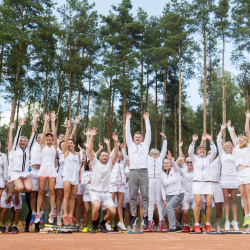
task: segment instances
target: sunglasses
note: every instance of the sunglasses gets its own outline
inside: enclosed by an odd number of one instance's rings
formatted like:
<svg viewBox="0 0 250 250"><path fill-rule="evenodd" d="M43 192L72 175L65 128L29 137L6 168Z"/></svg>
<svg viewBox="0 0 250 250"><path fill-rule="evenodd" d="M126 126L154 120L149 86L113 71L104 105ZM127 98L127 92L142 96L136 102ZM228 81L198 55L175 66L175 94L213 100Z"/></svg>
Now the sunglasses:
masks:
<svg viewBox="0 0 250 250"><path fill-rule="evenodd" d="M185 163L189 164L192 164L192 161L188 161Z"/></svg>
<svg viewBox="0 0 250 250"><path fill-rule="evenodd" d="M154 154L158 154L158 151L153 151L150 153Z"/></svg>

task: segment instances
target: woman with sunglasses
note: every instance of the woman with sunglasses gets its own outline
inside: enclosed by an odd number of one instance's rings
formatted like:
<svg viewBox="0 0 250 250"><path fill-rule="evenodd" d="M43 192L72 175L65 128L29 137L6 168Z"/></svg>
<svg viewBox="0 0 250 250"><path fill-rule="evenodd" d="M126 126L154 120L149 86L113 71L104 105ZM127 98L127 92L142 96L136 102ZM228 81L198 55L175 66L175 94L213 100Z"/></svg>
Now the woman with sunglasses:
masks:
<svg viewBox="0 0 250 250"><path fill-rule="evenodd" d="M150 152L148 159L148 166L149 188L149 203L148 214L149 222L148 231L152 231L154 223L153 220L154 205L155 199L156 197L159 217L159 221L158 230L162 231L163 229L164 216L163 213L163 206L161 194L161 186L160 177L161 179L162 166L163 160L167 151L167 140L165 134L161 133L160 134L163 139L163 143L161 152L161 154L157 148L152 149Z"/></svg>

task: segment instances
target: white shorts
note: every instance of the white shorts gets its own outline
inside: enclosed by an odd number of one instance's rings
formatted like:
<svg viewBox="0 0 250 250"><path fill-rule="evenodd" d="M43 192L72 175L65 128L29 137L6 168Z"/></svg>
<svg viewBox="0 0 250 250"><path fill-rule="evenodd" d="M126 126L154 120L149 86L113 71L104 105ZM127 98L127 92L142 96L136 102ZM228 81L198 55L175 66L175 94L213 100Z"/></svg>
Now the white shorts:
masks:
<svg viewBox="0 0 250 250"><path fill-rule="evenodd" d="M11 198L11 203L10 201L7 205L5 202L5 198L6 199L8 195L4 190L1 197L1 208L6 208L11 209L11 207L14 207L14 210L20 209L21 211L22 207L22 202L21 191L19 194L19 203L17 207L15 204L15 194L13 194Z"/></svg>
<svg viewBox="0 0 250 250"><path fill-rule="evenodd" d="M55 165L51 164L52 165L41 165L41 166L38 173L38 177L50 178L54 178L52 177L56 178L58 175L57 171L56 170Z"/></svg>
<svg viewBox="0 0 250 250"><path fill-rule="evenodd" d="M30 175L31 173L31 178L30 176L32 183L32 191L37 191L38 193L39 189L39 180L37 175L39 170L40 169L35 169L31 168Z"/></svg>
<svg viewBox="0 0 250 250"><path fill-rule="evenodd" d="M224 198L222 190L220 183L210 183L212 184L213 196L214 203L220 203L224 202Z"/></svg>
<svg viewBox="0 0 250 250"><path fill-rule="evenodd" d="M5 186L5 182L3 178L3 175L0 175L0 189L3 189Z"/></svg>
<svg viewBox="0 0 250 250"><path fill-rule="evenodd" d="M113 201L112 198L111 193L107 192L99 192L91 190L90 193L91 202L93 203L93 201L98 200L101 204L102 209L105 210L110 207L115 206Z"/></svg>
<svg viewBox="0 0 250 250"><path fill-rule="evenodd" d="M211 182L193 182L192 187L192 193L195 194L213 194L213 192Z"/></svg>
<svg viewBox="0 0 250 250"><path fill-rule="evenodd" d="M83 186L79 184L78 187L78 189L76 195L83 195L84 189L84 187Z"/></svg>
<svg viewBox="0 0 250 250"><path fill-rule="evenodd" d="M125 193L125 185L123 184L111 184L109 187L109 192L112 192L110 193L115 192L115 193L118 192Z"/></svg>
<svg viewBox="0 0 250 250"><path fill-rule="evenodd" d="M84 193L83 196L83 201L90 202L91 202L90 194L88 193Z"/></svg>
<svg viewBox="0 0 250 250"><path fill-rule="evenodd" d="M187 210L191 209L193 210L195 205L195 201L194 197L186 196L184 196L184 198L181 204L182 206L182 210Z"/></svg>
<svg viewBox="0 0 250 250"><path fill-rule="evenodd" d="M246 168L237 172L237 178L238 186L245 184L250 184L250 167Z"/></svg>
<svg viewBox="0 0 250 250"><path fill-rule="evenodd" d="M68 180L67 179L67 177L63 177L63 182L65 181L68 181L69 182L71 183L69 184L76 186L74 185L79 185L79 178L75 178L73 182L71 182Z"/></svg>
<svg viewBox="0 0 250 250"><path fill-rule="evenodd" d="M57 179L56 177L55 189L63 189L63 177L60 175L58 175Z"/></svg>

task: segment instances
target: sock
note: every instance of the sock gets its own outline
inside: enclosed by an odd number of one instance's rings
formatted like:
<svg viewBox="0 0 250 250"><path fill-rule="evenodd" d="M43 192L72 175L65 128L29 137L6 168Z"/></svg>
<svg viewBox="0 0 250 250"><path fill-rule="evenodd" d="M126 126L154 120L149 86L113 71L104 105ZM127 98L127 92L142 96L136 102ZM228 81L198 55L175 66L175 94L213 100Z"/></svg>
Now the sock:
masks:
<svg viewBox="0 0 250 250"><path fill-rule="evenodd" d="M13 222L9 222L9 226L12 227L13 226Z"/></svg>
<svg viewBox="0 0 250 250"><path fill-rule="evenodd" d="M210 225L210 223L208 222L206 222L206 225Z"/></svg>
<svg viewBox="0 0 250 250"><path fill-rule="evenodd" d="M195 223L194 225L196 226L200 226L199 223Z"/></svg>
<svg viewBox="0 0 250 250"><path fill-rule="evenodd" d="M41 213L42 215L46 213L44 211L40 211L40 215Z"/></svg>
<svg viewBox="0 0 250 250"><path fill-rule="evenodd" d="M184 226L187 227L189 226L189 224L185 224L184 222Z"/></svg>
<svg viewBox="0 0 250 250"><path fill-rule="evenodd" d="M216 218L216 225L220 225L221 219L222 218Z"/></svg>
<svg viewBox="0 0 250 250"><path fill-rule="evenodd" d="M31 215L36 215L36 211L35 211L31 213L33 214Z"/></svg>
<svg viewBox="0 0 250 250"><path fill-rule="evenodd" d="M98 220L94 221L92 220L93 227L97 227L99 223L99 221Z"/></svg>
<svg viewBox="0 0 250 250"><path fill-rule="evenodd" d="M103 219L101 223L99 223L103 226L105 226L105 223L108 222Z"/></svg>

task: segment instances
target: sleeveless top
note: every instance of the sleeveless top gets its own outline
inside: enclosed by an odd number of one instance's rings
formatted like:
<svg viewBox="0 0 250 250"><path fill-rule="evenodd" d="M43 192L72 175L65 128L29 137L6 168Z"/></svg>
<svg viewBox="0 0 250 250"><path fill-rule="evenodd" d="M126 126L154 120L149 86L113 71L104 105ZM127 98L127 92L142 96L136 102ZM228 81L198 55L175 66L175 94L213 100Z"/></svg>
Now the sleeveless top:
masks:
<svg viewBox="0 0 250 250"><path fill-rule="evenodd" d="M56 154L56 150L53 145L50 147L49 148L46 144L45 146L42 150L41 153L42 157L42 161L41 165L48 165L46 166L50 165L53 166L54 169L55 165L55 160Z"/></svg>

